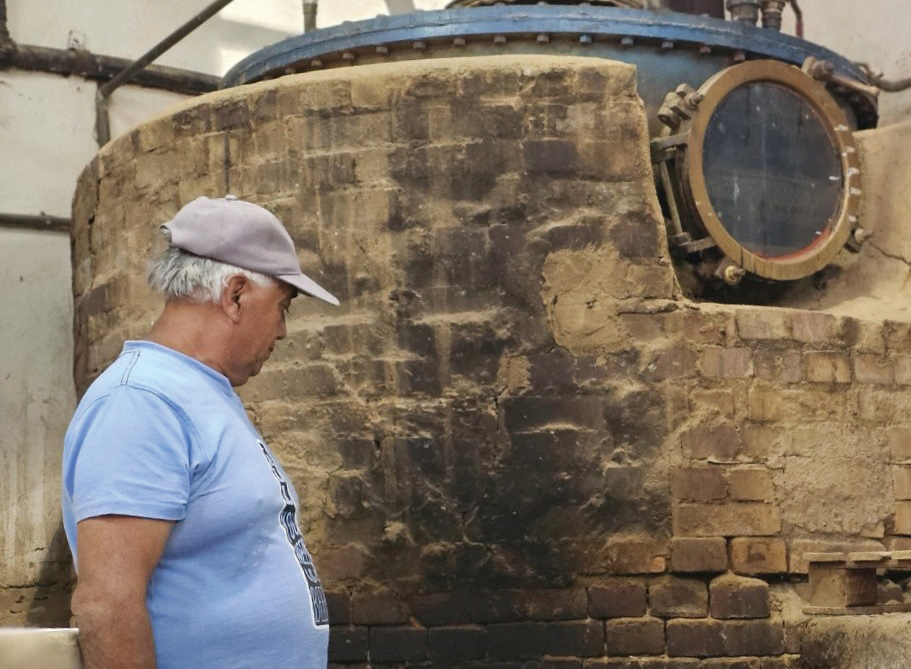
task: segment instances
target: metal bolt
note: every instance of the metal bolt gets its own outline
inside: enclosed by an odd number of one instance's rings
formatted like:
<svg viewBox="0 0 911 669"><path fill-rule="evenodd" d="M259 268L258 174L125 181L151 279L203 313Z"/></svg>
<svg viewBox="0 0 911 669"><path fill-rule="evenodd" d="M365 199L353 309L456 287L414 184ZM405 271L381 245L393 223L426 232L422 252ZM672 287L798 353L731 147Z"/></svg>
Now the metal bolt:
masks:
<svg viewBox="0 0 911 669"><path fill-rule="evenodd" d="M379 54L384 55L389 53L388 47L381 45L376 47L376 53Z"/></svg>
<svg viewBox="0 0 911 669"><path fill-rule="evenodd" d="M664 50L670 50L674 49L675 43L671 40L664 40L662 43L661 48Z"/></svg>
<svg viewBox="0 0 911 669"><path fill-rule="evenodd" d="M743 268L733 263L729 263L722 269L722 279L729 285L734 286L738 285L745 276L746 272Z"/></svg>
<svg viewBox="0 0 911 669"><path fill-rule="evenodd" d="M629 47L633 46L634 42L633 38L631 37L623 37L620 42L621 46L625 47Z"/></svg>
<svg viewBox="0 0 911 669"><path fill-rule="evenodd" d="M495 44L504 44L508 41L505 35L496 35L493 40Z"/></svg>
<svg viewBox="0 0 911 669"><path fill-rule="evenodd" d="M538 34L536 38L537 43L541 44L545 44L550 42L550 39L548 35L544 34Z"/></svg>

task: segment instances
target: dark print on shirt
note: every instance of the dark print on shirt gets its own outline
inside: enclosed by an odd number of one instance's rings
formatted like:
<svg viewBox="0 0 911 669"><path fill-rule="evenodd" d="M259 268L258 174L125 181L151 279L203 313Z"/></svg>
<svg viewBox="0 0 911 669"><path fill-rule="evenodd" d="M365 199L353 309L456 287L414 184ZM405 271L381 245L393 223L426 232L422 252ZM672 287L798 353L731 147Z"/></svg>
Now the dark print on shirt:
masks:
<svg viewBox="0 0 911 669"><path fill-rule="evenodd" d="M283 499L285 503L280 514L280 522L293 549L308 584L314 621L317 626L329 624L328 613L328 607L324 591L313 564L312 558L305 545L296 520L296 509L289 485L282 475L268 449L262 441L258 440L259 445L271 468L272 472L278 481Z"/></svg>

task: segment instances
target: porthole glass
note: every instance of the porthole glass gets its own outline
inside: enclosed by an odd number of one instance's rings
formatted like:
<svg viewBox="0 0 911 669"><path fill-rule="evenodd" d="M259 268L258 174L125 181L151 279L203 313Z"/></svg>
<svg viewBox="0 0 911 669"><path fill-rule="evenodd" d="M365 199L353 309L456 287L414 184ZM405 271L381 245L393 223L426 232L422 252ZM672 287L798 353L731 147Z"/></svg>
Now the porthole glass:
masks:
<svg viewBox="0 0 911 669"><path fill-rule="evenodd" d="M707 125L703 153L704 175L710 201L720 223L737 242L750 252L768 258L781 257L807 250L825 238L840 206L843 187L842 164L837 147L823 120L804 97L785 87L772 82L761 81L742 85L730 92L716 109Z"/></svg>

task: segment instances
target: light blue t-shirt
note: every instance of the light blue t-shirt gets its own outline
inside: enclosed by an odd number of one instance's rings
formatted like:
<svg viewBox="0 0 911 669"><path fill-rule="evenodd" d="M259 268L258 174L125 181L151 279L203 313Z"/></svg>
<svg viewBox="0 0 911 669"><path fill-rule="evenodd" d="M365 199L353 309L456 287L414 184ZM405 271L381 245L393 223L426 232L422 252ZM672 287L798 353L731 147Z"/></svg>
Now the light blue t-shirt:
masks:
<svg viewBox="0 0 911 669"><path fill-rule="evenodd" d="M197 360L150 342L127 342L119 358L93 383L79 405L65 437L63 464L63 516L67 537L77 565L76 523L98 515L115 514L176 521L163 554L151 578L147 599L159 669L323 669L327 666L328 616L325 596L297 524L298 499L291 482L249 420L227 378Z"/></svg>

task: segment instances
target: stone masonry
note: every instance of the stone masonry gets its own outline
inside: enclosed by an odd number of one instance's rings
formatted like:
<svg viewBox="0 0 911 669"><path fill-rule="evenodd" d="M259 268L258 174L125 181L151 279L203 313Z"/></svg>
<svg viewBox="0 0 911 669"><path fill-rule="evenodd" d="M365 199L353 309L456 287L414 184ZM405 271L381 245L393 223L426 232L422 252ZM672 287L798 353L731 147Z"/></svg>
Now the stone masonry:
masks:
<svg viewBox="0 0 911 669"><path fill-rule="evenodd" d="M158 245L157 226L195 195L232 193L268 206L290 227L305 269L342 300L340 309L301 299L292 308L289 335L264 369L242 392L251 414L294 478L302 500L302 526L330 596L333 663L359 667L729 668L770 669L797 666L799 609L792 604L806 577L806 551L906 547L911 534L911 323L861 320L813 311L693 304L680 295L669 257L649 160L647 126L631 66L599 59L503 56L365 66L294 76L204 96L108 145L84 171L75 200L73 246L77 388L83 389L117 353L124 339L142 335L160 306L144 285L144 261Z"/></svg>

